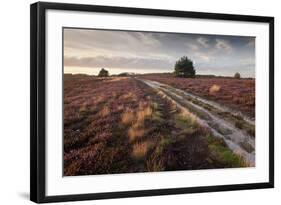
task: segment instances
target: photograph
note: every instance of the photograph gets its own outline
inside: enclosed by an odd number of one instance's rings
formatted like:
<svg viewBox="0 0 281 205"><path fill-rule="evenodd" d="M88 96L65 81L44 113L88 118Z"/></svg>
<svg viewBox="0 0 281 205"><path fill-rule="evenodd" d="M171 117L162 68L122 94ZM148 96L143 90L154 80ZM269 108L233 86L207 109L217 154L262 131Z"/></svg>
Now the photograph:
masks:
<svg viewBox="0 0 281 205"><path fill-rule="evenodd" d="M251 12L232 14L222 10L213 13L195 10L169 8L132 7L63 3L38 2L30 5L30 201L41 203L171 195L257 189L274 188L274 16L251 15Z"/></svg>
<svg viewBox="0 0 281 205"><path fill-rule="evenodd" d="M145 31L111 30L88 28L79 28L63 27L63 176L70 176L152 172L255 167L255 36L240 36L188 33L174 33Z"/></svg>

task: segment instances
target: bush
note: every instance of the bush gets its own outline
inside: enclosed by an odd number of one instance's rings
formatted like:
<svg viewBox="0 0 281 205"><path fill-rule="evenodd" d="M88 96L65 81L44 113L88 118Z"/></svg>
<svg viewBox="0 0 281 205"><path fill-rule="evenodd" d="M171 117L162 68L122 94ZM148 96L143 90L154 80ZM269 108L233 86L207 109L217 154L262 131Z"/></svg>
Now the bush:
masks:
<svg viewBox="0 0 281 205"><path fill-rule="evenodd" d="M236 72L234 76L234 78L238 79L242 78L241 77L240 73Z"/></svg>
<svg viewBox="0 0 281 205"><path fill-rule="evenodd" d="M175 76L180 77L194 77L196 72L194 68L193 63L187 56L183 56L176 62L175 66L175 70L174 72Z"/></svg>
<svg viewBox="0 0 281 205"><path fill-rule="evenodd" d="M109 76L109 72L103 68L102 68L99 73L98 76L101 77L108 77Z"/></svg>

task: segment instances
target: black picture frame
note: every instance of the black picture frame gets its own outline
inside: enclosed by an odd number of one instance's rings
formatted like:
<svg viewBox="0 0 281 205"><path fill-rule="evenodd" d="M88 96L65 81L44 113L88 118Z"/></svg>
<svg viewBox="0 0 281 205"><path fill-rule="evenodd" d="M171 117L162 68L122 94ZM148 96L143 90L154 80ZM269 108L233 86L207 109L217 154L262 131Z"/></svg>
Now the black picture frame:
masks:
<svg viewBox="0 0 281 205"><path fill-rule="evenodd" d="M91 200L115 198L132 197L163 195L221 191L269 188L274 188L274 18L272 17L224 14L196 12L148 9L89 5L39 2L31 5L30 10L30 200L39 203L84 200ZM46 102L45 59L46 11L47 9L74 11L98 12L105 13L115 13L135 15L165 16L174 17L202 19L228 20L233 21L261 22L269 24L269 109L269 181L261 183L237 184L214 186L209 186L186 188L175 188L152 190L129 191L100 193L78 194L72 195L46 196L45 187L46 183L45 179L46 173L45 167L46 135L45 137L46 129L45 124Z"/></svg>

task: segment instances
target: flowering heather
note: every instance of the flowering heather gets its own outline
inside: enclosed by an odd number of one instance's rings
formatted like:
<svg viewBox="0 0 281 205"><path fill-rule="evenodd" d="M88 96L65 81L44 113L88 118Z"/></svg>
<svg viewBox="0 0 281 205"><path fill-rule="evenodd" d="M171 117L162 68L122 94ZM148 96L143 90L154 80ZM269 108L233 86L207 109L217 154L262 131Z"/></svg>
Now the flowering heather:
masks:
<svg viewBox="0 0 281 205"><path fill-rule="evenodd" d="M100 169L104 166L110 166L115 160L120 161L120 155L126 156L128 151L123 147L128 147L128 139L124 140L125 136L118 132L122 131L122 125L119 124L121 117L126 110L133 110L138 109L140 104L144 104L148 103L146 96L147 94L143 92L141 87L136 85L136 82L125 78L117 80L103 79L86 76L70 76L66 75L64 83L64 149L65 173L66 175L107 173L106 169ZM115 144L120 144L120 148L124 148L121 152L118 147L115 147ZM96 166L98 163L103 163L101 167ZM128 95L130 92L135 94ZM95 166L91 166L93 162Z"/></svg>
<svg viewBox="0 0 281 205"><path fill-rule="evenodd" d="M242 79L210 77L182 78L175 77L170 74L147 74L140 77L150 80L158 81L158 82L170 85L176 88L184 90L192 93L199 96L212 100L248 115L250 117L255 117L255 79Z"/></svg>
<svg viewBox="0 0 281 205"><path fill-rule="evenodd" d="M109 77L101 78L84 75L64 75L64 175L67 176L140 172L174 170L200 169L230 167L239 167L243 165L239 157L232 153L221 140L213 139L208 130L201 126L191 118L191 114L181 113L176 106L164 98L151 88L137 79L125 77ZM219 153L220 149L226 154ZM230 160L224 159L226 155Z"/></svg>

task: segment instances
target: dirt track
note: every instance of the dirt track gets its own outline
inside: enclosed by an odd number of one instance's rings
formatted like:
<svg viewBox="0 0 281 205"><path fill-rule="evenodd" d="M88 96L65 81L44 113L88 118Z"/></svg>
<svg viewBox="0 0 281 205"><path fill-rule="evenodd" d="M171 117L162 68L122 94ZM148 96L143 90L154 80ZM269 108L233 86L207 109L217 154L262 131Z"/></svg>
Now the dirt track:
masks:
<svg viewBox="0 0 281 205"><path fill-rule="evenodd" d="M209 128L216 137L223 138L226 143L231 150L238 154L242 156L250 166L255 166L255 141L254 134L250 135L244 127L253 127L254 130L255 122L239 113L239 119L242 123L243 127L238 126L234 123L237 122L237 113L233 112L227 108L220 105L214 102L204 99L168 85L153 81L141 79L137 79L149 86L158 91L168 99L177 105L180 109L187 110L191 112L197 116L197 121L204 126Z"/></svg>

